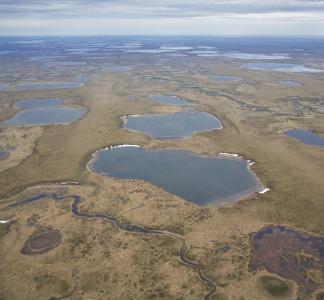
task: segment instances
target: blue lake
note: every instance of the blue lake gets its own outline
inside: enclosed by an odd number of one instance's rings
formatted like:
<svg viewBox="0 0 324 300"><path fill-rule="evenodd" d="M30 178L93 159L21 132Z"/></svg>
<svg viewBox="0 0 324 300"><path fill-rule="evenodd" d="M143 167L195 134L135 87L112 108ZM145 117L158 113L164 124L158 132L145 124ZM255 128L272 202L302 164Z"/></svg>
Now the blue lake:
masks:
<svg viewBox="0 0 324 300"><path fill-rule="evenodd" d="M50 107L62 105L64 103L62 99L56 98L50 98L48 99L26 99L17 101L15 105L20 108L25 109L30 109L40 107Z"/></svg>
<svg viewBox="0 0 324 300"><path fill-rule="evenodd" d="M125 128L142 132L154 138L161 139L169 139L189 137L195 132L199 132L222 128L221 122L215 117L205 112L199 112L179 112L171 114L159 115L153 115L131 116L125 119L124 126Z"/></svg>
<svg viewBox="0 0 324 300"><path fill-rule="evenodd" d="M240 81L241 79L240 77L236 76L219 75L212 75L208 77L209 79L219 81L224 81L228 82L227 81L231 82Z"/></svg>
<svg viewBox="0 0 324 300"><path fill-rule="evenodd" d="M312 131L300 129L293 129L284 132L284 135L297 139L301 142L308 145L314 145L322 147L324 147L324 138L321 137L313 133Z"/></svg>
<svg viewBox="0 0 324 300"><path fill-rule="evenodd" d="M230 202L244 195L254 192L260 191L261 187L253 173L248 169L247 162L241 159L230 159L219 156L206 156L198 155L188 151L180 150L145 150L144 148L127 146L118 148L101 150L97 152L94 158L89 165L91 170L102 175L115 177L121 179L141 179L149 182L171 193L196 204L201 205L206 205L212 203Z"/></svg>
<svg viewBox="0 0 324 300"><path fill-rule="evenodd" d="M5 150L0 150L0 160L6 158L8 156L8 152L4 151Z"/></svg>
<svg viewBox="0 0 324 300"><path fill-rule="evenodd" d="M223 56L236 59L255 60L278 60L291 59L290 55L286 54L268 54L250 53L232 52L228 52L221 55Z"/></svg>
<svg viewBox="0 0 324 300"><path fill-rule="evenodd" d="M49 107L35 108L23 110L16 113L13 117L8 120L3 122L7 126L39 126L59 124L68 124L73 122L82 117L86 111L86 110L82 108L68 107L60 106L62 107Z"/></svg>
<svg viewBox="0 0 324 300"><path fill-rule="evenodd" d="M290 80L280 80L279 82L282 86L289 87L301 87L302 85L301 83L296 81Z"/></svg>
<svg viewBox="0 0 324 300"><path fill-rule="evenodd" d="M46 83L22 83L16 84L16 86L15 87L20 90L40 89L65 89L78 88L83 86L83 84L78 82L50 82Z"/></svg>
<svg viewBox="0 0 324 300"><path fill-rule="evenodd" d="M322 70L308 67L301 65L297 64L279 63L251 63L243 65L244 68L255 70L274 71L278 72L299 73L318 73L322 72Z"/></svg>
<svg viewBox="0 0 324 300"><path fill-rule="evenodd" d="M192 104L186 100L176 96L170 96L158 95L155 95L147 97L152 101L164 104L167 104L181 106L188 106Z"/></svg>

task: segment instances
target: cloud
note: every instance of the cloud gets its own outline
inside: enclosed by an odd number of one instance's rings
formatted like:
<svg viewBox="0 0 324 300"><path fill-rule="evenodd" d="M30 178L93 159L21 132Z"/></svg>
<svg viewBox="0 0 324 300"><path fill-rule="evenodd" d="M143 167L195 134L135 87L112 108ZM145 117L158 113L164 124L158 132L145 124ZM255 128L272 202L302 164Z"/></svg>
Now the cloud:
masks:
<svg viewBox="0 0 324 300"><path fill-rule="evenodd" d="M145 0L0 0L0 35L20 34L33 35L54 34L52 35L69 34L181 34L268 34L280 35L284 34L307 35L313 34L318 35L323 35L324 29L324 0L153 0L149 1Z"/></svg>
<svg viewBox="0 0 324 300"><path fill-rule="evenodd" d="M137 0L28 0L0 0L0 17L5 18L22 17L47 18L79 18L90 17L114 19L133 18L161 18L206 17L214 16L232 13L238 14L279 13L301 13L324 12L324 0L252 0L203 0L199 1L195 0L157 0L153 1Z"/></svg>

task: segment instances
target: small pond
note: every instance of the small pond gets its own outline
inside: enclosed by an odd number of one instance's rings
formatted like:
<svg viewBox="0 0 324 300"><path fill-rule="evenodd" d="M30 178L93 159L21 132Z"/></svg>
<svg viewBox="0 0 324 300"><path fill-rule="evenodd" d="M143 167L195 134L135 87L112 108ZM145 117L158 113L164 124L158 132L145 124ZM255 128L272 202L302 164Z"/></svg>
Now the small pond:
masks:
<svg viewBox="0 0 324 300"><path fill-rule="evenodd" d="M324 138L321 137L315 134L311 131L302 129L293 129L284 132L284 135L297 139L301 142L308 145L314 145L324 147Z"/></svg>
<svg viewBox="0 0 324 300"><path fill-rule="evenodd" d="M61 105L63 104L63 100L58 98L49 98L47 99L26 99L17 101L15 105L20 108L25 109L30 109L40 107L49 107Z"/></svg>
<svg viewBox="0 0 324 300"><path fill-rule="evenodd" d="M0 150L0 160L6 158L8 156L8 152L4 151L5 150Z"/></svg>
<svg viewBox="0 0 324 300"><path fill-rule="evenodd" d="M186 100L176 96L171 96L157 95L153 95L148 97L151 101L158 102L158 103L174 105L181 106L188 106L192 104Z"/></svg>
<svg viewBox="0 0 324 300"><path fill-rule="evenodd" d="M288 87L301 87L302 85L301 83L296 81L290 80L280 80L279 83L280 84L283 86Z"/></svg>
<svg viewBox="0 0 324 300"><path fill-rule="evenodd" d="M89 168L93 171L102 175L115 177L121 179L141 179L149 182L191 202L201 205L214 204L233 201L244 195L255 192L260 191L262 188L253 174L248 168L247 162L242 159L227 158L222 156L208 156L198 155L188 151L182 150L147 150L138 146L125 145L113 148L108 148L98 151L89 164Z"/></svg>
<svg viewBox="0 0 324 300"><path fill-rule="evenodd" d="M212 75L208 77L211 80L222 81L231 82L240 81L241 79L240 77L236 76L219 75Z"/></svg>

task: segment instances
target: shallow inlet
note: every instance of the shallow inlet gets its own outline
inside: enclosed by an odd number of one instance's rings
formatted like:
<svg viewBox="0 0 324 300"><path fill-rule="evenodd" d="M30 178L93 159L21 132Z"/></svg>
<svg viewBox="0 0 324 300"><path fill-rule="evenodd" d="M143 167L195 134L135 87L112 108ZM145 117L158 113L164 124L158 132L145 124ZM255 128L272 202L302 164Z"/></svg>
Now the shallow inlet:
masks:
<svg viewBox="0 0 324 300"><path fill-rule="evenodd" d="M227 158L223 156L206 156L198 155L188 151L182 150L147 150L142 147L128 146L110 148L106 148L97 152L89 164L89 168L94 172L106 176L110 176L121 179L138 179L145 180L171 193L196 204L201 205L214 204L233 201L253 192L258 192L263 189L257 179L249 169L246 161L239 158Z"/></svg>
<svg viewBox="0 0 324 300"><path fill-rule="evenodd" d="M47 99L25 99L17 101L15 105L19 108L25 109L29 109L41 107L50 107L57 106L63 104L63 100L62 99L54 98L51 98Z"/></svg>
<svg viewBox="0 0 324 300"><path fill-rule="evenodd" d="M160 103L165 104L175 105L180 106L188 106L192 104L186 100L176 96L171 96L157 95L153 95L148 97L149 100Z"/></svg>
<svg viewBox="0 0 324 300"><path fill-rule="evenodd" d="M130 116L124 119L124 128L142 132L154 138L161 139L171 139L188 137L197 132L207 131L215 129L221 129L222 125L219 119L205 112L199 112L179 112L171 114L161 115L150 115Z"/></svg>
<svg viewBox="0 0 324 300"><path fill-rule="evenodd" d="M39 126L59 124L68 124L73 122L80 118L87 111L83 108L69 107L59 106L61 107L49 107L35 108L23 110L14 115L14 116L3 123L7 126Z"/></svg>
<svg viewBox="0 0 324 300"><path fill-rule="evenodd" d="M324 147L324 138L322 138L319 136L313 133L312 131L300 129L293 129L284 132L284 135L297 139L301 142L308 145L313 145L317 146Z"/></svg>

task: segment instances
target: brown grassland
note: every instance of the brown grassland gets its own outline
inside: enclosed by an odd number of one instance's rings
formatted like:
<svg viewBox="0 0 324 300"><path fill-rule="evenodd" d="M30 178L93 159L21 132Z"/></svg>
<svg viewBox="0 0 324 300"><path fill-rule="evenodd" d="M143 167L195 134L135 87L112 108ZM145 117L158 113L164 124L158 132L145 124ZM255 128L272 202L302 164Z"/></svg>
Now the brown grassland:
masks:
<svg viewBox="0 0 324 300"><path fill-rule="evenodd" d="M318 235L324 236L323 202L324 152L320 147L309 146L282 135L282 131L293 127L310 129L324 138L324 117L314 109L296 110L296 104L289 97L298 95L304 105L312 106L311 97L323 97L322 75L293 75L243 70L233 64L196 59L197 67L210 72L240 76L243 81L226 83L209 80L203 73L199 75L191 74L194 67L183 60L173 65L174 72L165 73L163 80L154 78L160 75L159 65L131 72L97 74L81 89L54 91L3 92L2 98L8 105L0 116L2 121L15 112L13 105L16 100L31 97L62 97L66 104L85 106L89 110L82 119L70 125L47 126L43 128L1 129L0 142L14 144L16 148L9 157L0 162L0 209L10 203L44 191L56 191L63 194L81 195L80 211L114 214L121 221L176 233L183 236L191 247L188 256L200 264L205 274L218 284L213 300L296 299L298 286L292 281L281 278L264 270L249 272L248 265L251 248L249 241L250 235L268 224L280 224ZM65 295L68 299L201 299L209 287L198 279L195 269L187 267L179 261L180 242L169 237L125 233L103 220L82 220L71 215L70 200L58 202L47 200L0 211L0 219L12 219L9 229L0 230L0 299L48 299ZM220 152L238 153L257 162L251 168L269 192L262 195L256 194L236 203L220 206L199 207L143 181L114 179L90 173L86 167L93 152L105 146L124 143L140 145L147 148L178 148L204 154L216 154ZM177 95L192 101L198 110L210 112L222 121L224 129L196 134L188 139L164 141L153 140L142 134L121 129L121 115L177 111L179 108L151 102L144 97L151 94ZM60 245L42 254L29 256L20 252L27 239L39 228L50 226L61 232L62 238ZM269 275L284 281L290 290L278 296L268 293L263 280ZM299 299L314 299L324 285L324 275L308 269L309 278L317 283L318 290L312 295L299 291ZM303 82L303 87L289 89L279 85L276 81L289 78ZM53 183L70 180L79 181L80 185L59 186ZM265 111L253 110L248 107L266 107ZM129 100L128 95L136 95L138 100ZM150 79L143 79L143 74L149 75Z"/></svg>

